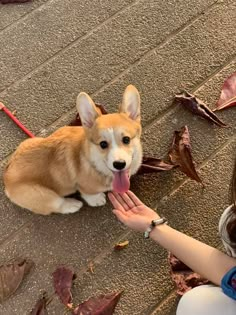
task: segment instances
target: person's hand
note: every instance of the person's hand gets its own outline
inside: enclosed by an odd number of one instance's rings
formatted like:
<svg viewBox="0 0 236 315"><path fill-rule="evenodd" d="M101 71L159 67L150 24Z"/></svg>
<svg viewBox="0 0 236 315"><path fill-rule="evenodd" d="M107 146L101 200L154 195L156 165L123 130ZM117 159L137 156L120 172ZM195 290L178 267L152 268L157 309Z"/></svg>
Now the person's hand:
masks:
<svg viewBox="0 0 236 315"><path fill-rule="evenodd" d="M137 231L145 232L150 225L152 220L159 219L159 215L153 210L142 203L135 195L135 194L129 191L123 194L119 194L114 192L108 193L108 197L114 207L113 212L120 221L128 227Z"/></svg>

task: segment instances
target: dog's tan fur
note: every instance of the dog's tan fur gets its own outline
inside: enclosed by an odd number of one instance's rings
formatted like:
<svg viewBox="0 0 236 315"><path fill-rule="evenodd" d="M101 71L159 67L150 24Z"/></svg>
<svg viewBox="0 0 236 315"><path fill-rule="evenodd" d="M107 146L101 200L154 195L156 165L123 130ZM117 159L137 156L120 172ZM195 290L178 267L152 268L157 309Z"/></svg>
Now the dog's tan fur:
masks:
<svg viewBox="0 0 236 315"><path fill-rule="evenodd" d="M113 128L116 141L118 146L127 154L131 154L134 145L137 145L138 158L132 160L130 167L130 175L134 174L140 166L142 154L140 142L141 129L139 112L134 119L131 120L127 105L121 106L120 113L101 115L88 95L84 93L82 94L90 103L94 115L93 126L87 126L85 121L82 127L62 127L47 138L35 138L26 140L21 143L11 158L6 168L4 175L4 180L7 196L15 203L34 212L46 215L53 212L62 213L71 213L75 212L81 208L82 202L75 199L63 197L79 191L84 199L93 206L105 204L105 196L101 193L111 190L112 174L111 170L105 170L97 168L91 156L92 152L98 155L97 159L105 159L109 151L96 148L102 140L101 133ZM130 145L121 145L119 137L123 135L129 136L132 140ZM128 86L123 97L128 93L138 93L134 86ZM92 145L95 151L90 150ZM83 117L84 108L81 115Z"/></svg>

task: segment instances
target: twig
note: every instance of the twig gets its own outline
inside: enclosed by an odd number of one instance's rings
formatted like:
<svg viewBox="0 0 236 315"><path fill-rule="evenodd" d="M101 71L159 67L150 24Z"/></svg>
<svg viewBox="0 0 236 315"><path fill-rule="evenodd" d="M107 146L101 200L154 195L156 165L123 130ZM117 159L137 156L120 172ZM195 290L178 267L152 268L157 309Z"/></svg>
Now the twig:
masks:
<svg viewBox="0 0 236 315"><path fill-rule="evenodd" d="M16 124L20 127L20 129L24 131L28 136L32 138L35 137L19 120L8 110L4 104L0 102L0 110L4 111L8 117L10 117L14 122Z"/></svg>

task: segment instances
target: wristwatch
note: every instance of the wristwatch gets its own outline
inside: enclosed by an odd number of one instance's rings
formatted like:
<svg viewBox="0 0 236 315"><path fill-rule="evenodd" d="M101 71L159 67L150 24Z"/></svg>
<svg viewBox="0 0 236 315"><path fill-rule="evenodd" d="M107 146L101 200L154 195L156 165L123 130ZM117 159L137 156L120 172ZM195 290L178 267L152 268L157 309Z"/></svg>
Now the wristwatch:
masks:
<svg viewBox="0 0 236 315"><path fill-rule="evenodd" d="M164 217L163 217L159 219L152 220L150 225L146 231L144 233L144 238L147 239L148 239L150 234L154 227L165 223L167 224L167 219Z"/></svg>

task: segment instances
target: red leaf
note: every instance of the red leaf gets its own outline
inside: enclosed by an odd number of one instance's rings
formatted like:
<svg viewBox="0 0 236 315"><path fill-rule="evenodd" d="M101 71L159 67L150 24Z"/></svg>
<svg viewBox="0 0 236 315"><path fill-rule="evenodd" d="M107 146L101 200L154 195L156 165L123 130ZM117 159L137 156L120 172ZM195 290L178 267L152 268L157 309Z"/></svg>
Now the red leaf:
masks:
<svg viewBox="0 0 236 315"><path fill-rule="evenodd" d="M213 123L221 127L226 127L227 125L218 118L204 103L193 95L185 91L184 92L175 96L176 100L177 100L187 109L196 115L200 116Z"/></svg>
<svg viewBox="0 0 236 315"><path fill-rule="evenodd" d="M46 308L47 304L47 300L44 296L43 298L39 299L31 312L30 315L48 315L47 309Z"/></svg>
<svg viewBox="0 0 236 315"><path fill-rule="evenodd" d="M116 306L119 301L122 292L116 292L104 295L100 295L96 297L92 297L87 300L76 307L73 312L73 315L112 315L114 312Z"/></svg>
<svg viewBox="0 0 236 315"><path fill-rule="evenodd" d="M72 298L71 289L75 276L74 272L67 268L63 266L57 268L55 272L53 274L53 280L55 292L59 297L61 301L64 305L66 305L72 302Z"/></svg>
<svg viewBox="0 0 236 315"><path fill-rule="evenodd" d="M140 167L137 174L151 173L156 172L164 171L168 171L172 169L177 166L170 164L169 164L160 159L159 159L152 157L144 156Z"/></svg>
<svg viewBox="0 0 236 315"><path fill-rule="evenodd" d="M218 101L214 110L214 111L223 109L231 107L236 105L236 72L235 72L227 78L224 82L219 100Z"/></svg>
<svg viewBox="0 0 236 315"><path fill-rule="evenodd" d="M210 283L210 281L204 278L198 274L194 272L177 258L172 254L170 252L169 257L169 262L171 271L171 275L172 279L175 283L177 291L177 294L182 295L191 289L197 286Z"/></svg>
<svg viewBox="0 0 236 315"><path fill-rule="evenodd" d="M9 298L17 289L20 285L24 278L28 273L34 264L32 261L25 259L17 259L11 263L4 265L0 266L0 303Z"/></svg>
<svg viewBox="0 0 236 315"><path fill-rule="evenodd" d="M4 4L15 3L23 3L33 1L31 0L0 0L0 3Z"/></svg>
<svg viewBox="0 0 236 315"><path fill-rule="evenodd" d="M183 172L192 179L197 181L198 182L202 183L202 181L196 171L193 162L191 153L190 138L189 132L187 126L183 126L180 131L176 131L174 132L174 136L171 148L169 154L171 160L174 165L176 165L180 166L181 171Z"/></svg>

